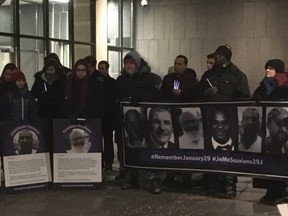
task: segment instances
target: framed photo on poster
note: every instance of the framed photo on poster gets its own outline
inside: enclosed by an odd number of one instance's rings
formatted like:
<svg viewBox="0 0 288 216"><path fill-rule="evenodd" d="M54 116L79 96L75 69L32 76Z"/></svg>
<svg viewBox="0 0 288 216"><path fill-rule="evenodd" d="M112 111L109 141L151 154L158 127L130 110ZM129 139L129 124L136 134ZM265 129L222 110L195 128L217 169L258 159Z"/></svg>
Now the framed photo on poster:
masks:
<svg viewBox="0 0 288 216"><path fill-rule="evenodd" d="M95 187L98 183L102 181L102 154L101 148L102 144L101 139L101 123L100 119L90 119L85 122L85 125L81 124L73 124L67 119L55 119L53 125L54 142L53 163L54 177L53 182L55 186L64 187L74 187L78 188L81 187Z"/></svg>
<svg viewBox="0 0 288 216"><path fill-rule="evenodd" d="M1 135L4 173L5 185L6 188L13 191L17 191L37 189L48 187L48 183L52 181L51 174L50 154L49 154L47 141L47 124L43 121L38 121L37 123L29 124L21 122L9 121L1 122Z"/></svg>

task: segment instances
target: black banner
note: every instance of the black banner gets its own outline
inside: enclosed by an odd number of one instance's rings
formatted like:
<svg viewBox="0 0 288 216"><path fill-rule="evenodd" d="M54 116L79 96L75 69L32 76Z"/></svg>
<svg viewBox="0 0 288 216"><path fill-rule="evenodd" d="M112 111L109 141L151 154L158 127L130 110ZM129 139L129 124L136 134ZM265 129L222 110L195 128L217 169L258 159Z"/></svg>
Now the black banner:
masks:
<svg viewBox="0 0 288 216"><path fill-rule="evenodd" d="M284 102L246 102L210 102L173 104L169 103L141 103L134 105L125 102L121 102L123 120L124 166L135 168L170 170L222 172L258 176L288 178L288 103Z"/></svg>

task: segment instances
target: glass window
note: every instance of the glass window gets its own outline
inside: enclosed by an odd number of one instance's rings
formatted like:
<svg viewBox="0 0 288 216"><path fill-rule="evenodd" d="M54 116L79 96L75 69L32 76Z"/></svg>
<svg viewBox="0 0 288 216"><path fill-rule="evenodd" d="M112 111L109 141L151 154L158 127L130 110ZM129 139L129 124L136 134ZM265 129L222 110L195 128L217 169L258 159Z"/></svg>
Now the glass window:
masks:
<svg viewBox="0 0 288 216"><path fill-rule="evenodd" d="M69 38L69 19L68 4L69 0L64 0L66 1L60 0L49 0L49 37L54 38L60 39L64 39L68 40Z"/></svg>
<svg viewBox="0 0 288 216"><path fill-rule="evenodd" d="M58 56L62 65L69 68L70 66L71 57L70 54L70 47L68 43L61 42L57 41L51 41L50 44L50 52L52 53L56 53Z"/></svg>
<svg viewBox="0 0 288 216"><path fill-rule="evenodd" d="M75 62L80 59L83 58L84 58L89 55L91 55L91 46L83 45L75 44L74 47L74 52Z"/></svg>
<svg viewBox="0 0 288 216"><path fill-rule="evenodd" d="M132 47L132 19L133 21L132 16L133 13L132 8L132 4L131 0L123 0L123 36L122 41L123 39L123 47Z"/></svg>
<svg viewBox="0 0 288 216"><path fill-rule="evenodd" d="M3 1L5 2L0 1L0 32L4 32L11 33L13 32L13 10L12 1L10 0Z"/></svg>
<svg viewBox="0 0 288 216"><path fill-rule="evenodd" d="M91 17L90 10L91 6L90 4L90 0L74 0L74 40L76 41L89 42L91 41Z"/></svg>
<svg viewBox="0 0 288 216"><path fill-rule="evenodd" d="M110 51L109 49L108 54L108 61L110 65L109 71L109 75L114 78L116 79L119 75L121 71L122 67L121 62L121 52L119 51Z"/></svg>
<svg viewBox="0 0 288 216"><path fill-rule="evenodd" d="M14 62L13 61L13 56L14 52L13 45L13 41L11 37L4 37L0 36L0 70L1 76L4 66L8 63Z"/></svg>
<svg viewBox="0 0 288 216"><path fill-rule="evenodd" d="M108 9L107 13L108 17L107 19L108 31L107 45L117 46L121 46L120 39L119 18L119 4L118 0L108 0L108 6L107 4Z"/></svg>
<svg viewBox="0 0 288 216"><path fill-rule="evenodd" d="M40 0L36 2L38 3L29 3L33 1L19 1L19 5L20 9L19 11L20 25L20 34L30 35L37 36L43 36L43 0Z"/></svg>
<svg viewBox="0 0 288 216"><path fill-rule="evenodd" d="M20 65L21 70L23 71L26 77L27 83L30 90L32 86L34 81L34 74L38 71L39 71L43 68L44 50L44 44L43 40L29 39L22 38L21 40L20 38L20 56L21 60Z"/></svg>

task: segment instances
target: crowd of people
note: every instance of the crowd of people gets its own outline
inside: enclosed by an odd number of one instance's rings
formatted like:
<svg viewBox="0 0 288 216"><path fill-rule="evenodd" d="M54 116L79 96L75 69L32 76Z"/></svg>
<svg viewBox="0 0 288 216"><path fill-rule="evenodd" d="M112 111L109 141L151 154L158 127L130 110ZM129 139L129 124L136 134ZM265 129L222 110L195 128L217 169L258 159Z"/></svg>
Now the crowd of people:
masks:
<svg viewBox="0 0 288 216"><path fill-rule="evenodd" d="M99 61L97 70L97 62L95 56L90 56L77 60L72 69L64 67L55 53L48 54L44 59L43 69L33 75L35 79L30 91L26 83L25 73L18 69L15 64L9 63L4 68L0 80L0 120L27 121L36 121L41 118L48 120L49 130L49 137L52 141L52 122L54 118L68 118L74 125L79 119L102 118L103 152L103 168L110 171L114 160L113 135L115 130L115 141L118 146L118 160L120 165L119 174L115 180L120 181L121 188L139 187L139 170L124 167L123 146L127 142L129 146L161 148L185 148L185 139L192 139L196 149L203 149L204 143L212 149L227 151L233 150L233 141L229 136L225 136L218 130L231 130L230 113L224 108L210 112L212 139L206 141L198 134L193 133L194 128L199 129L199 120L196 115L188 112L182 112L179 117L183 135L179 147L170 141L172 128L171 111L165 108L151 108L147 116L150 128L148 136L144 137L142 133L140 112L136 110L130 110L122 117L119 107L119 102L123 100L128 101L133 105L142 102L170 102L177 103L199 101L208 101L269 100L282 100L288 99L288 79L284 72L285 64L281 59L270 59L265 65L265 73L264 78L255 92L251 95L246 75L231 61L233 51L229 45L220 45L213 54L207 55L207 70L198 81L195 71L188 67L188 58L183 55L176 56L172 72L167 74L163 79L155 73L151 72L149 64L135 51L130 52L123 58L124 66L116 80L109 76L109 63L105 61ZM260 126L259 113L254 108L249 108L243 112L242 121L242 131L238 146L244 151L261 152L261 139L257 133ZM237 175L204 173L202 183L206 194L226 198L232 198L236 196ZM260 202L269 204L275 203L285 195L286 181L255 179L255 186L267 187L267 192ZM161 185L172 186L175 179L176 172L165 172L166 178L162 182L160 177L164 172L147 170L144 173L149 177L151 184L151 192L155 194L161 193ZM283 149L268 148L274 143L287 142L288 134L283 135L283 139L278 141L282 136L273 136L272 122L281 128L281 118L278 122L269 121L267 127L271 132L269 140L271 140L265 148L269 151L280 151ZM188 186L191 179L191 173L182 173L183 181ZM128 137L123 137L122 127L124 121ZM272 111L271 115L286 111L277 109ZM76 136L76 131L71 137Z"/></svg>

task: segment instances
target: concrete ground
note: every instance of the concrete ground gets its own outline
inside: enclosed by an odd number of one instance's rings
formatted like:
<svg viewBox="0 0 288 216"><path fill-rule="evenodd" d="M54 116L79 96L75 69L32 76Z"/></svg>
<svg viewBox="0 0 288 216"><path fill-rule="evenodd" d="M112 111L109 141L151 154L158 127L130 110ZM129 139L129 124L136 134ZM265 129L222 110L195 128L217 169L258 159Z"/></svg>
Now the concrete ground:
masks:
<svg viewBox="0 0 288 216"><path fill-rule="evenodd" d="M263 196L264 190L252 188L252 179L247 177L238 177L237 190L237 196L233 199L220 199L207 196L201 195L199 187L195 186L190 189L175 190L167 189L160 195L154 195L144 189L121 190L114 180L114 178L117 173L117 167L112 171L103 171L103 177L104 181L99 189L87 190L59 190L53 189L15 194L8 194L2 190L0 194L0 216L17 216L21 215L30 216L96 216L112 216L116 215L125 216L149 216L153 215L162 216L178 216L191 215L196 216L200 215L209 216L215 216L232 215L238 216L257 215L262 216L264 215L275 216L280 214L276 206L270 206L259 204L259 198ZM200 175L194 174L193 179L197 179Z"/></svg>

